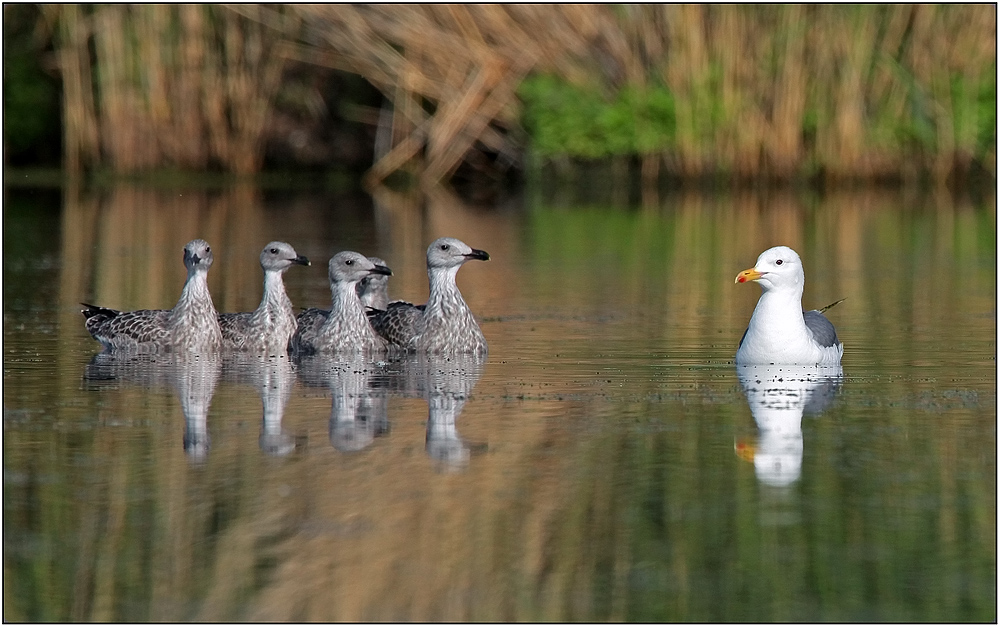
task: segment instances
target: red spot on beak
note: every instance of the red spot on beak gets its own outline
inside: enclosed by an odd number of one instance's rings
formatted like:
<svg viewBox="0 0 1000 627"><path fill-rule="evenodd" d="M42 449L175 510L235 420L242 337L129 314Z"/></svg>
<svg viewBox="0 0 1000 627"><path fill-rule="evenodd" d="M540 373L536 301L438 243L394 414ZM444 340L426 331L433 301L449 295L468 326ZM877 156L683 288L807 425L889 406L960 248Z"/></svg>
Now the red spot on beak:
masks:
<svg viewBox="0 0 1000 627"><path fill-rule="evenodd" d="M740 283L742 283L746 281L746 278L742 276L741 276L736 280Z"/></svg>

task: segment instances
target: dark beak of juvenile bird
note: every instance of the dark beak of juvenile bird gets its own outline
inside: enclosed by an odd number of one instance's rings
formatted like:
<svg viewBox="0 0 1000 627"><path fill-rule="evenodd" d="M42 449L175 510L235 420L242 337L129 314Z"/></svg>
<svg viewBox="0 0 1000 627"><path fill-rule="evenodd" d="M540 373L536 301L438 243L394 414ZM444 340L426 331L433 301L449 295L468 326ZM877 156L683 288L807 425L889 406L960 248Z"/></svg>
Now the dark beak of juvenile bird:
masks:
<svg viewBox="0 0 1000 627"><path fill-rule="evenodd" d="M293 259L292 258L292 263L306 266L310 266L311 264L307 257L301 255Z"/></svg>
<svg viewBox="0 0 1000 627"><path fill-rule="evenodd" d="M382 265L375 265L373 269L370 272L370 274L379 274L391 276L393 274L390 268Z"/></svg>
<svg viewBox="0 0 1000 627"><path fill-rule="evenodd" d="M468 259L474 259L486 261L490 259L490 255L486 251L477 249L472 249L472 251L464 256Z"/></svg>

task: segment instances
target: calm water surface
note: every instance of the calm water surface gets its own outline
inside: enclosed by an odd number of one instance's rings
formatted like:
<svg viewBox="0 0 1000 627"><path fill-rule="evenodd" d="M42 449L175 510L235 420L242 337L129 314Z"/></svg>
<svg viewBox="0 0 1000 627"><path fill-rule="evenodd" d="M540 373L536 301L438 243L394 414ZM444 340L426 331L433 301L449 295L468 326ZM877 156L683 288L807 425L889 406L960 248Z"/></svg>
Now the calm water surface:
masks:
<svg viewBox="0 0 1000 627"><path fill-rule="evenodd" d="M219 192L121 187L103 191L7 189L4 210L4 619L10 621L996 621L996 201L901 193L670 195L635 205L534 197L474 208L444 194L428 198L260 192L250 187ZM466 264L458 281L491 346L487 361L342 362L117 360L102 356L82 325L80 300L123 309L172 307L184 282L181 247L196 236L209 240L217 257L209 281L219 311L251 310L261 298L260 248L271 239L287 240L314 265L286 273L287 290L296 307L329 303L325 261L344 248L382 257L394 271L390 296L422 302L426 295L424 248L443 234L491 252L491 262ZM780 243L798 249L806 269L805 307L847 299L828 313L846 346L842 371L734 368L731 359L760 291L732 281L764 249Z"/></svg>

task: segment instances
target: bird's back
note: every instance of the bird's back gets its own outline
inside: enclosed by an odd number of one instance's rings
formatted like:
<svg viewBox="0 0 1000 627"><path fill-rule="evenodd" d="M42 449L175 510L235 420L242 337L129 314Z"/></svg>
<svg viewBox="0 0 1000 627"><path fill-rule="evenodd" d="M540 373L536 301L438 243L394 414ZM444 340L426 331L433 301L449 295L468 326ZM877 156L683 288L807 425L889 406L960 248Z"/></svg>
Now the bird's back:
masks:
<svg viewBox="0 0 1000 627"><path fill-rule="evenodd" d="M320 331L330 315L330 311L317 308L309 308L302 311L297 317L297 329L290 341L290 349L294 352L307 354L315 352L315 340L319 335Z"/></svg>
<svg viewBox="0 0 1000 627"><path fill-rule="evenodd" d="M391 345L404 348L413 348L417 336L421 333L425 307L424 305L415 305L402 301L395 301L388 304L385 310L373 310L369 312L369 320L377 333Z"/></svg>
<svg viewBox="0 0 1000 627"><path fill-rule="evenodd" d="M254 312L240 312L236 313L227 313L218 315L218 319L223 340L223 344L226 348L239 349L245 345L251 330L251 320Z"/></svg>
<svg viewBox="0 0 1000 627"><path fill-rule="evenodd" d="M803 317L807 328L811 333L814 340L821 346L825 348L836 347L839 343L834 325L818 310L803 311Z"/></svg>
<svg viewBox="0 0 1000 627"><path fill-rule="evenodd" d="M168 327L170 310L140 310L123 312L84 303L85 326L91 335L109 349L153 352L166 345L169 335Z"/></svg>

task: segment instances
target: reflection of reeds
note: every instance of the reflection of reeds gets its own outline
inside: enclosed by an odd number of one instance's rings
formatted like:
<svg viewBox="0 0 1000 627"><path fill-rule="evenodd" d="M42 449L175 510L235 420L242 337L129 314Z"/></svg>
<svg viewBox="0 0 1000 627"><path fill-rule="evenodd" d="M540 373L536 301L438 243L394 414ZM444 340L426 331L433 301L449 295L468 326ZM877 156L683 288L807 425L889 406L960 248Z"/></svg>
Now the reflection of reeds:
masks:
<svg viewBox="0 0 1000 627"><path fill-rule="evenodd" d="M257 188L237 186L220 195L191 190L180 194L121 185L102 198L71 188L67 190L63 214L65 254L73 260L62 275L61 298L64 303L91 301L117 309L169 309L175 304L185 280L182 252L185 243L196 238L206 239L215 250L215 264L208 275L215 305L221 311L248 311L257 307L261 292L262 271L257 260L263 245L276 236L263 217L263 209Z"/></svg>
<svg viewBox="0 0 1000 627"><path fill-rule="evenodd" d="M60 320L60 337L4 335L11 354L58 354L58 375L41 379L13 363L5 377L5 440L5 619L28 621L572 621L807 621L856 619L878 607L889 620L989 620L996 605L982 602L995 587L996 512L995 401L995 363L989 350L963 351L969 339L995 336L996 201L939 200L931 207L905 195L865 191L804 202L790 194L709 196L688 191L666 197L660 213L538 206L519 227L500 232L495 214L462 214L463 237L493 234L495 259L459 279L468 294L507 291L476 313L511 317L483 325L492 343L490 363L462 417L462 437L488 445L463 475L436 475L422 453L427 404L415 399L392 399L393 432L361 456L339 456L326 445L330 399L296 393L285 413L286 428L309 439L304 455L269 461L257 451L259 400L245 388L220 384L209 415L214 447L204 467L192 467L182 449L183 424L174 392L127 389L80 395L81 317L74 310ZM820 305L849 296L833 313L855 368L894 359L924 370L885 378L884 406L872 408L848 400L835 419L809 422L802 485L787 506L804 515L789 528L761 525L767 498L731 458L731 429L750 415L722 370L686 376L676 369L650 371L664 362L729 360L757 295L731 278L754 259L762 242L781 235L807 262L807 303ZM217 240L228 218L267 224L267 211L241 212L259 200L240 191L213 200L206 193L186 214L172 194L123 189L100 202L68 195L61 238L62 304L68 309L86 291L95 266L112 266L116 243L148 248L164 267L94 281L113 305L170 306L183 280L179 246L195 235ZM251 307L260 293L256 254L283 216L257 233L237 230L226 247L242 251L213 270L213 288L248 293ZM419 275L426 230L460 212L453 198L430 201L427 226L416 225L391 249ZM623 368L625 395L580 392L600 376L579 366L570 377L550 374L577 359ZM945 412L918 406L924 392L941 404L966 385L983 391L979 402ZM329 219L319 210L297 214L298 229L315 231ZM44 405L53 415L33 414L25 428L12 408ZM628 345L649 352L615 361L624 324ZM322 268L307 280L326 298ZM963 579L962 585L939 586L943 572ZM925 348L946 349L929 365ZM42 289L37 312L46 316Z"/></svg>

